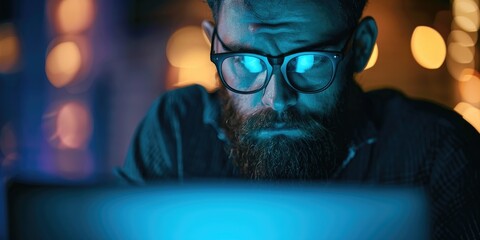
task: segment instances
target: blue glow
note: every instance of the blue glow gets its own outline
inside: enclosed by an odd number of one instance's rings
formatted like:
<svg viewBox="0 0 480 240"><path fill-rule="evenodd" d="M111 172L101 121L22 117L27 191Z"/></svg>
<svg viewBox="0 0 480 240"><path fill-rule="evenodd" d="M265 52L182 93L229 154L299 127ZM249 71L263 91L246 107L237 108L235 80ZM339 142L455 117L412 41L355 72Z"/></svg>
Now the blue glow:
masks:
<svg viewBox="0 0 480 240"><path fill-rule="evenodd" d="M314 64L314 56L312 55L303 55L298 57L297 56L296 72L299 73L304 73L312 68Z"/></svg>
<svg viewBox="0 0 480 240"><path fill-rule="evenodd" d="M83 192L69 190L57 195L47 192L37 195L37 202L27 202L19 208L26 214L36 214L30 219L18 219L26 226L33 224L26 236L43 236L46 226L56 226L55 230L47 231L48 236L60 239L251 239L422 239L426 236L426 206L421 194L417 191L384 189L380 191L369 189L336 189L289 186L283 188L254 185L229 185L213 186L156 186L152 188L105 190L100 189ZM33 195L28 195L30 201Z"/></svg>
<svg viewBox="0 0 480 240"><path fill-rule="evenodd" d="M248 69L249 72L254 73L259 73L263 71L263 65L260 59L259 59L255 57L248 56L244 56L243 62L244 66Z"/></svg>

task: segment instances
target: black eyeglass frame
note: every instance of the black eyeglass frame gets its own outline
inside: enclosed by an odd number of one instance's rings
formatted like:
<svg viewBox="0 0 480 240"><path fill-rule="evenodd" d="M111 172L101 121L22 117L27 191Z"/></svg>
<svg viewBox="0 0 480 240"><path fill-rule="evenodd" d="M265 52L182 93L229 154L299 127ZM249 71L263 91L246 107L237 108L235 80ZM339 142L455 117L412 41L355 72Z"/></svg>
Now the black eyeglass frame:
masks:
<svg viewBox="0 0 480 240"><path fill-rule="evenodd" d="M274 57L263 55L253 52L237 52L215 53L214 48L214 39L217 38L224 49L229 50L229 49L218 35L216 27L212 36L211 44L210 59L216 66L220 79L225 87L232 92L240 94L252 94L261 91L267 87L273 73L273 66L280 65L281 72L285 80L290 87L298 92L310 94L324 91L331 86L336 75L339 62L343 59L350 42L352 34L347 41L341 51L300 51ZM333 73L327 84L323 87L319 89L309 91L296 88L290 81L287 75L286 68L291 59L301 55L307 55L309 54L322 55L327 57L332 63L333 69ZM264 84L258 89L250 91L243 91L237 90L228 85L223 76L222 65L224 60L233 56L252 56L258 58L264 62L267 68L267 75Z"/></svg>

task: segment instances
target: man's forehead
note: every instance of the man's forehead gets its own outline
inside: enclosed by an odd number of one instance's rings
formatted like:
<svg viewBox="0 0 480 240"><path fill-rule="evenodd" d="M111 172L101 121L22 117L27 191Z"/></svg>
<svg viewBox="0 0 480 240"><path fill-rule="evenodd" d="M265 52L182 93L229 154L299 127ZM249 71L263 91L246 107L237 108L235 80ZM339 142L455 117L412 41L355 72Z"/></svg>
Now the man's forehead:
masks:
<svg viewBox="0 0 480 240"><path fill-rule="evenodd" d="M223 0L217 19L217 24L218 34L231 51L252 51L272 56L278 56L303 49L307 49L311 46L316 46L320 49L333 50L338 50L336 47L345 36L347 28L335 0L324 1L308 0L280 0L266 1L244 0Z"/></svg>
<svg viewBox="0 0 480 240"><path fill-rule="evenodd" d="M330 40L345 32L346 26L341 16L337 1L291 0L274 0L266 1L244 0L223 0L218 16L218 31L228 40L228 38L236 39L240 35L244 36L251 34L270 34L290 38L289 35L294 38L299 42Z"/></svg>

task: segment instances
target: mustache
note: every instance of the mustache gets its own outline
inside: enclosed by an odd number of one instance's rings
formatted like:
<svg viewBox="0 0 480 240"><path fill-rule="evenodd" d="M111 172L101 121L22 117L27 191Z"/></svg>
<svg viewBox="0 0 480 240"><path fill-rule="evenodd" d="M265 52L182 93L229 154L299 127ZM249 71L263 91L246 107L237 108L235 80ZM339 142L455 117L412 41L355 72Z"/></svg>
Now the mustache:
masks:
<svg viewBox="0 0 480 240"><path fill-rule="evenodd" d="M274 111L273 109L268 108L259 110L244 118L242 122L240 132L247 133L253 132L257 130L267 129L271 129L275 128L280 125L283 128L298 129L303 130L307 133L311 133L321 131L328 131L325 125L324 126L325 121L321 117L314 114L303 114L299 112L297 108L290 108L285 111L281 112Z"/></svg>

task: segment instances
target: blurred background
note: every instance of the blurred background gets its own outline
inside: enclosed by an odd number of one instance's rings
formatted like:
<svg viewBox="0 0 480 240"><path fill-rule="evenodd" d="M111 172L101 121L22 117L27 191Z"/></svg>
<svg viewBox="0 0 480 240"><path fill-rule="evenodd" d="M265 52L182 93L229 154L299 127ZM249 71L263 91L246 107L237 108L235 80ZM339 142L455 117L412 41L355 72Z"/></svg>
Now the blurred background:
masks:
<svg viewBox="0 0 480 240"><path fill-rule="evenodd" d="M169 89L196 83L203 85L210 90L217 88L214 65L209 62L209 46L199 26L202 19L211 19L208 6L201 0L0 0L0 175L2 182L14 174L49 176L58 179L81 181L95 180L111 173L112 168L122 164L133 132L155 98ZM478 0L371 0L364 14L376 17L379 28L379 35L375 50L365 71L357 76L358 83L366 90L388 87L397 89L414 98L426 99L455 110L480 131L480 87L478 33L480 17Z"/></svg>
<svg viewBox="0 0 480 240"><path fill-rule="evenodd" d="M0 160L2 179L15 173L38 174L72 180L92 180L111 173L112 168L122 164L133 132L155 98L169 89L196 83L203 85L210 90L217 88L214 65L209 62L209 46L200 28L201 19L211 19L208 5L200 0L0 0ZM366 90L388 87L398 89L411 97L430 100L455 110L480 131L480 88L478 33L480 18L478 0L371 0L364 14L376 17L379 28L378 41L367 69L357 76L358 83Z"/></svg>

